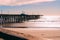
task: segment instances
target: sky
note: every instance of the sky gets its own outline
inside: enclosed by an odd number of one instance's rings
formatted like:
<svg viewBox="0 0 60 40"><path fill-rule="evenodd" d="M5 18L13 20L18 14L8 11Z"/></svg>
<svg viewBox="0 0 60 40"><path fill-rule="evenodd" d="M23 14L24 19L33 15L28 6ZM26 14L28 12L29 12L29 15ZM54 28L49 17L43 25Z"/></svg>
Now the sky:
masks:
<svg viewBox="0 0 60 40"><path fill-rule="evenodd" d="M21 14L23 10L25 13L26 14L37 14L41 15L54 16L60 16L60 0L0 0L0 15L1 13L1 9L3 11L2 14Z"/></svg>

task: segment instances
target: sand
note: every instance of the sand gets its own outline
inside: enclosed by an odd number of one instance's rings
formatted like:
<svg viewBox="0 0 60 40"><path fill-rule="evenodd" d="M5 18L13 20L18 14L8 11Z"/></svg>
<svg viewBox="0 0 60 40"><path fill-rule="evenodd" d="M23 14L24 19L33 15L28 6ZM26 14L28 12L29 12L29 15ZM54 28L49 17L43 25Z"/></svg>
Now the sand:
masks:
<svg viewBox="0 0 60 40"><path fill-rule="evenodd" d="M9 30L9 34L7 31L8 34L14 35L20 37L18 36L24 37L30 40L60 40L60 29L49 28L51 29L46 28L42 29L43 28L4 28L5 30ZM16 34L17 31L18 34ZM12 32L11 33L11 31L12 31Z"/></svg>

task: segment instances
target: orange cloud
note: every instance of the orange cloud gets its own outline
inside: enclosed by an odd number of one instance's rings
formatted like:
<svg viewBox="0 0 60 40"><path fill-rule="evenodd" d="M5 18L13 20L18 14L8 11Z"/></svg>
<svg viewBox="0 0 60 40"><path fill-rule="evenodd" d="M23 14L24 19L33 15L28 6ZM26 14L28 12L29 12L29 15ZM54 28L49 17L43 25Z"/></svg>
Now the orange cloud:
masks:
<svg viewBox="0 0 60 40"><path fill-rule="evenodd" d="M13 6L14 5L19 5L30 4L40 2L45 2L56 1L54 0L0 0L0 5L9 5Z"/></svg>

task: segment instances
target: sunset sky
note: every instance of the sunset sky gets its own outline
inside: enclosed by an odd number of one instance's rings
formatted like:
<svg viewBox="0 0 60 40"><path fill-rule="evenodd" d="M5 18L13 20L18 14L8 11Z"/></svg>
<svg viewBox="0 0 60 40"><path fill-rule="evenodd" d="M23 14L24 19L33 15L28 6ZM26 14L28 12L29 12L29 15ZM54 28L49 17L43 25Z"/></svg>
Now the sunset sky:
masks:
<svg viewBox="0 0 60 40"><path fill-rule="evenodd" d="M8 14L20 14L23 10L26 14L42 14L42 15L55 15L55 16L58 16L59 15L60 16L60 0L0 0L0 11L3 10L3 12L2 13L7 14L8 13ZM0 12L1 13L1 12Z"/></svg>

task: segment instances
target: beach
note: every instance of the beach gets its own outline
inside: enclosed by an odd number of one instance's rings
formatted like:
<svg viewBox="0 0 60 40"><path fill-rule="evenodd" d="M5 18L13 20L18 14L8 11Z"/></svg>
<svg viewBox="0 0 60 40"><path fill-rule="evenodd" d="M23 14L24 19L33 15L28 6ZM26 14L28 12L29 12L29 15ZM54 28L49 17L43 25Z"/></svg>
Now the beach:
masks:
<svg viewBox="0 0 60 40"><path fill-rule="evenodd" d="M14 34L15 36L21 36L21 35L17 34L15 35L15 33L14 32L17 32L17 33L24 33L22 34L22 37L24 37L30 40L60 40L60 29L56 29L56 28L44 28L43 30L42 28L35 28L34 30L33 28L4 28L5 30L10 30L10 31L13 31L11 34L9 31L7 31L8 34L10 33L10 35ZM24 34L25 36L23 36ZM8 32L9 32L9 33Z"/></svg>

